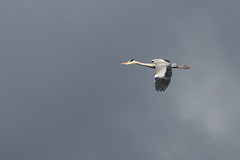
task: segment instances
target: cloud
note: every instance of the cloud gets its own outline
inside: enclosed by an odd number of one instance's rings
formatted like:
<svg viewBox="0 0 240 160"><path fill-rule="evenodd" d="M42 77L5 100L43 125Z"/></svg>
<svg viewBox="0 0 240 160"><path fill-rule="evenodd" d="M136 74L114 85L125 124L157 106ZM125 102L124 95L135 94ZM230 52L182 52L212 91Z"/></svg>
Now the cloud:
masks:
<svg viewBox="0 0 240 160"><path fill-rule="evenodd" d="M197 2L179 1L80 1L51 1L24 1L14 6L9 0L0 6L2 26L0 30L2 34L0 66L2 90L1 91L0 126L2 130L0 151L3 159L47 159L102 159L106 160L111 159L185 159L236 159L239 155L238 149L240 144L238 137L240 132L238 125L239 118L238 114L239 108L238 61L239 57L238 32L239 27L237 2L202 1ZM137 66L121 66L120 63L131 58L148 63L153 58L165 58L177 63L190 66L191 70L174 70L170 87L163 93L159 93L154 90L154 70Z"/></svg>

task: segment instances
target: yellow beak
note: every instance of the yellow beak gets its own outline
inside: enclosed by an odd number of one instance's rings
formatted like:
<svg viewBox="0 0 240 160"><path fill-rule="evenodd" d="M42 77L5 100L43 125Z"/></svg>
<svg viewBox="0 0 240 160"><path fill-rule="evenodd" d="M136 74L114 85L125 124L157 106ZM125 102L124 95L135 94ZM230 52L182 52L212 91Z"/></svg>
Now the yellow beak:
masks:
<svg viewBox="0 0 240 160"><path fill-rule="evenodd" d="M121 63L121 65L125 65L129 63L127 62L123 62L125 63Z"/></svg>

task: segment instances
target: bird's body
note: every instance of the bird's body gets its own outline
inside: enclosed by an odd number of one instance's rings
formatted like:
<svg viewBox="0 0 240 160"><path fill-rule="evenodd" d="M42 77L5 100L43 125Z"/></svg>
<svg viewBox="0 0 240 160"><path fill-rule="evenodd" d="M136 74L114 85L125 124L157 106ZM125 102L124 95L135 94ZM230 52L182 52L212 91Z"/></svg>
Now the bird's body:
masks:
<svg viewBox="0 0 240 160"><path fill-rule="evenodd" d="M186 66L181 66L175 63L170 63L170 61L165 59L152 59L151 63L144 63L136 61L135 61L132 59L127 62L121 64L126 65L135 64L148 67L153 68L156 70L156 73L154 77L155 79L155 88L158 92L160 91L162 92L166 90L169 85L171 81L172 73L172 68L187 69L189 69L189 67L185 65Z"/></svg>

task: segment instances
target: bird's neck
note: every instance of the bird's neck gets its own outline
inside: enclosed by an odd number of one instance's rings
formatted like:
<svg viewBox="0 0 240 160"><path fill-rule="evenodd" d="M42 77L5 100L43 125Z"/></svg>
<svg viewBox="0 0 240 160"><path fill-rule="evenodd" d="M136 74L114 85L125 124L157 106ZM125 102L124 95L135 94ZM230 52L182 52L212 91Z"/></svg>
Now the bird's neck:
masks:
<svg viewBox="0 0 240 160"><path fill-rule="evenodd" d="M144 63L137 61L135 61L135 64L142 66L153 68L155 68L154 64L150 63Z"/></svg>

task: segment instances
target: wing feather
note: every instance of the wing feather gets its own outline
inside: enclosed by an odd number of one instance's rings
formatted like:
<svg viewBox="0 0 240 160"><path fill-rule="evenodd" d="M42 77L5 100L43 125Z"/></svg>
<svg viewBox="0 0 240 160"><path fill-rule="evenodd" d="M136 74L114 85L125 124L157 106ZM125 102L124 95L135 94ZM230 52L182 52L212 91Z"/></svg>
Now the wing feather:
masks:
<svg viewBox="0 0 240 160"><path fill-rule="evenodd" d="M169 85L171 81L172 73L172 69L170 65L165 68L165 72L163 76L162 72L163 74L164 68L164 67L159 68L158 71L155 76L155 87L156 91L161 92L165 91ZM160 72L161 74L159 74Z"/></svg>

